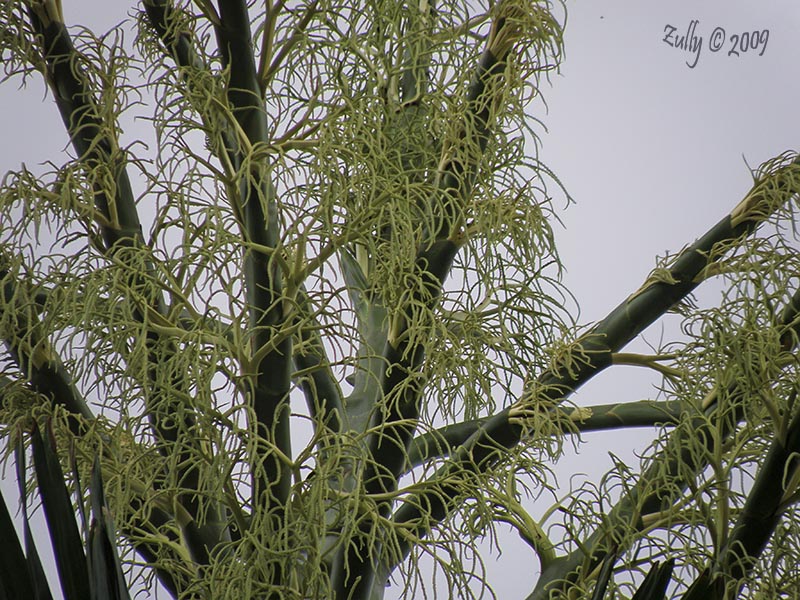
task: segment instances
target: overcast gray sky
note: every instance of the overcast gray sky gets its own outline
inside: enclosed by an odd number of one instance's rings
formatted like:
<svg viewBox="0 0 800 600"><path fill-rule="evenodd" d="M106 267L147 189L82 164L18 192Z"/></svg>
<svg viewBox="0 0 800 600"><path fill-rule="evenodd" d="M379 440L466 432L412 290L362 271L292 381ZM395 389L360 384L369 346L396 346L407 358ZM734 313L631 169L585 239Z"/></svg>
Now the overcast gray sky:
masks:
<svg viewBox="0 0 800 600"><path fill-rule="evenodd" d="M550 132L542 134L540 158L557 174L576 203L560 214L566 227L557 229L560 251L567 269L565 282L580 302L583 323L598 320L641 284L660 254L674 252L695 239L732 208L749 189L751 178L745 161L753 167L783 151L800 147L800 119L796 118L800 89L800 43L800 5L794 0L593 0L567 3L566 58L560 73L541 86L550 111L539 116ZM35 77L24 93L7 84L0 87L0 124L5 142L0 145L0 174L27 162L30 167L49 159L58 162L68 139L50 98L44 100L42 84ZM528 550L517 546L516 536L511 536L491 579L500 598L521 598L531 589L538 566ZM610 463L604 458L610 449L628 460L647 434L596 434L586 441L593 460L566 458L558 469L567 490L571 473L590 470L592 479ZM652 395L651 381L630 369L621 374L604 375L581 391L580 401L588 403L634 400ZM89 24L98 31L124 19L132 4L120 1L63 0L67 22ZM688 32L703 39L699 53L674 47L663 40L675 42ZM741 52L742 33L759 32L758 48ZM738 35L739 56L729 54ZM709 45L721 42L721 49L713 53ZM658 329L647 333L657 341Z"/></svg>
<svg viewBox="0 0 800 600"><path fill-rule="evenodd" d="M564 281L580 302L582 323L599 320L642 283L660 255L681 250L728 213L749 190L752 180L747 164L754 167L786 150L800 150L800 119L796 116L800 92L799 63L800 4L790 0L704 0L595 0L567 3L566 56L560 73L541 89L550 110L540 116L549 131L541 136L540 158L556 173L576 203L560 214L565 226L557 229L558 247L567 270ZM556 469L565 492L574 473L587 472L593 482L612 464L607 452L614 452L632 465L639 464L633 452L644 449L653 435L648 431L599 433L588 436L579 457L566 456ZM654 398L653 380L639 368L617 368L601 374L577 394L582 405ZM499 598L524 598L536 579L539 565L514 534L503 540L506 551L493 568L491 580ZM738 56L729 53L735 36L769 30L767 42ZM669 45L663 40L673 26L672 39L685 35L694 20L693 34L703 38L699 55ZM721 49L713 53L708 46L717 27L726 33ZM658 323L645 333L648 339L657 343L662 331ZM533 513L542 513L549 501L529 506Z"/></svg>

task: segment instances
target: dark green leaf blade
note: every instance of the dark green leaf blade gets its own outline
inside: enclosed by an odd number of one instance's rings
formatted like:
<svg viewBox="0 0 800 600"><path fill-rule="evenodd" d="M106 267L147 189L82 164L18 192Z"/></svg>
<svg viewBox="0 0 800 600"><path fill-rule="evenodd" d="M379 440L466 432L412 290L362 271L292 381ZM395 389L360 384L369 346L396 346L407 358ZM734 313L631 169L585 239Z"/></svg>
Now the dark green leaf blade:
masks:
<svg viewBox="0 0 800 600"><path fill-rule="evenodd" d="M46 519L50 535L63 592L66 600L85 600L90 597L90 590L86 559L80 534L75 519L75 510L70 499L58 459L47 436L43 436L37 427L32 434L34 464Z"/></svg>
<svg viewBox="0 0 800 600"><path fill-rule="evenodd" d="M90 574L92 590L92 598L96 600L131 600L124 576L118 554L116 549L114 524L105 502L99 458L96 457L93 465L91 487L92 521L89 534L89 548Z"/></svg>
<svg viewBox="0 0 800 600"><path fill-rule="evenodd" d="M4 541L0 557L0 599L34 598L34 590L28 575L27 559L19 541L10 512L2 494L0 494L0 538Z"/></svg>
<svg viewBox="0 0 800 600"><path fill-rule="evenodd" d="M33 588L33 599L38 600L52 600L52 595L49 586L31 531L27 505L26 468L26 454L22 436L20 432L15 450L15 459L17 470L18 487L21 500L21 507L23 518L23 534L27 559L27 574Z"/></svg>
<svg viewBox="0 0 800 600"><path fill-rule="evenodd" d="M661 565L656 561L653 565L639 588L634 595L631 600L664 600L666 597L667 588L670 582L675 563L675 558L670 558Z"/></svg>

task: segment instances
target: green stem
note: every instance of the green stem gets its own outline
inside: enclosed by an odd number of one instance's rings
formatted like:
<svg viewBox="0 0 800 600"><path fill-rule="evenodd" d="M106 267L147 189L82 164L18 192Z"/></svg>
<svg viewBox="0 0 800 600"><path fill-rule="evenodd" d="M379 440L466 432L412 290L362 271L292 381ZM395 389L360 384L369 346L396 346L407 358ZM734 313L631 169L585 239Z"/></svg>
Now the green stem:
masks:
<svg viewBox="0 0 800 600"><path fill-rule="evenodd" d="M576 341L573 353L574 361L544 373L537 380L535 401L540 406L557 406L575 390L611 364L611 356L698 286L701 275L706 267L756 229L759 224L797 193L800 187L794 183L800 173L800 159L790 163L784 162L760 179L741 203L703 236L679 255L666 273L658 277L650 277L638 291L625 300L587 334ZM450 461L430 478L429 482L439 482L427 491L414 494L396 511L393 520L398 526L412 529L409 538L426 536L432 524L439 522L455 509L461 486L450 482L463 479L467 473L484 471L500 458L505 450L513 447L523 439L526 430L520 419L530 402L524 397L487 421L451 455ZM408 543L400 542L403 558L410 550Z"/></svg>
<svg viewBox="0 0 800 600"><path fill-rule="evenodd" d="M562 432L566 434L574 434L639 427L650 427L660 425L677 425L683 410L683 404L678 401L644 401L620 403L569 408L560 406L555 409L558 415L554 420L563 427ZM417 467L430 460L447 457L493 417L486 417L445 426L414 438L409 448L407 470Z"/></svg>
<svg viewBox="0 0 800 600"><path fill-rule="evenodd" d="M240 164L245 165L246 172L240 172L239 190L245 242L255 244L247 250L244 258L245 288L249 312L249 326L253 356L262 356L256 364L250 365L251 393L250 402L256 418L255 433L264 442L258 444L258 455L251 460L254 504L272 509L277 530L291 490L291 471L280 458L291 456L289 393L292 362L292 336L285 336L269 352L258 354L261 349L269 346L287 320L289 303L283 297L281 271L274 257L278 252L261 252L255 245L274 250L280 245L276 197L265 156L259 160L244 154L239 143ZM269 143L267 115L261 99L261 90L255 63L247 4L242 0L220 0L220 24L217 29L224 66L228 69L227 98L239 128L246 136L250 149ZM273 452L270 448L273 444L279 452Z"/></svg>
<svg viewBox="0 0 800 600"><path fill-rule="evenodd" d="M322 428L338 434L342 429L343 410L341 390L335 378L318 330L319 326L307 312L310 301L305 292L300 291L301 299L306 324L300 328L300 344L294 348L294 361L298 370L302 371L301 384L311 416L317 428Z"/></svg>
<svg viewBox="0 0 800 600"><path fill-rule="evenodd" d="M423 284L406 298L404 310L393 316L383 356L387 365L381 376L381 388L386 409L374 412L368 457L362 477L367 494L385 494L396 490L397 481L407 462L409 446L417 427L423 388L418 372L425 355L425 342L415 341L408 334L412 327L419 324L418 307L433 308L459 249L463 232L463 206L473 192L475 176L499 112L506 80L504 76L507 57L522 33L515 21L517 9L510 3L502 3L499 7L484 51L467 92L460 132L452 147L444 148L436 182L438 193L432 200L433 221L417 253L415 268ZM362 525L363 539L355 539L334 562L332 584L337 600L368 598L372 592L375 573L380 567L375 555L375 548L368 548L364 539L370 539L375 522L369 520ZM379 504L377 510L379 518L389 518L393 503L386 501Z"/></svg>
<svg viewBox="0 0 800 600"><path fill-rule="evenodd" d="M111 129L104 123L93 91L61 16L55 12L56 3L28 7L31 22L41 39L41 49L47 66L46 77L75 150L88 172L108 168L111 172L115 184L110 188L99 181L94 184L95 205L108 224L101 228L108 258L126 270L126 283L129 298L143 298L142 303L134 307L134 316L141 323L148 322L145 316L150 309L162 315L167 313L166 303L158 286L154 285L155 269L144 240L132 189L126 168L126 158ZM177 351L173 342L148 329L146 336L148 355L147 413L155 432L159 451L164 456L177 455L177 481L191 491L180 498L195 516L200 510L197 495L192 492L200 489L199 472L193 466L195 436L191 433L195 426L195 415L177 400L174 391L184 387L182 374L169 373L169 366ZM219 542L219 533L214 526L213 531L190 536L204 540L203 548L197 548L196 556L207 558L209 549ZM182 419L175 419L174 415L183 415ZM137 261L143 255L142 264Z"/></svg>
<svg viewBox="0 0 800 600"><path fill-rule="evenodd" d="M4 312L8 311L15 316L13 320L16 325L16 331L8 332L4 341L13 359L33 390L42 395L55 405L63 406L69 413L69 426L74 435L79 436L85 434L87 424L95 418L90 408L75 386L71 377L43 334L42 327L32 300L26 297L22 284L6 269L0 269L0 288L2 295L0 302Z"/></svg>
<svg viewBox="0 0 800 600"><path fill-rule="evenodd" d="M717 414L717 392L707 396L697 415L691 418L687 426L679 428L672 434L661 452L651 460L651 465L609 513L604 526L593 533L581 544L584 548L560 558L545 570L528 600L543 600L559 590L563 592L576 577L578 567L586 561L596 564L603 559L605 542L617 532L633 527L641 531L645 525L638 516L667 510L708 465L708 457L717 453L718 445L728 439L743 416L743 408L751 400L746 397L737 382L730 384L724 394L728 399L727 405L737 407L724 416ZM789 351L796 342L800 320L800 290L798 290L784 310L780 320L782 350ZM652 481L668 481L670 485L662 485L653 491ZM696 440L702 441L702 448L697 448ZM754 371L760 368L754 364Z"/></svg>
<svg viewBox="0 0 800 600"><path fill-rule="evenodd" d="M721 599L725 597L738 597L744 579L753 569L780 521L783 508L786 475L796 470L800 453L800 410L792 419L784 439L777 436L773 441L728 539L717 555L710 568L706 569L685 594L684 600Z"/></svg>

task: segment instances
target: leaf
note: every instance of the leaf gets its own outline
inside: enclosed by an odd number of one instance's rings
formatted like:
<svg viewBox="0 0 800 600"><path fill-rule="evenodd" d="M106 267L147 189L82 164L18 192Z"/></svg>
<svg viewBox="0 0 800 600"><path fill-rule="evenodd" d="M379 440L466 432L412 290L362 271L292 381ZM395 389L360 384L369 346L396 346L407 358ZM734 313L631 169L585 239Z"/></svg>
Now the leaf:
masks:
<svg viewBox="0 0 800 600"><path fill-rule="evenodd" d="M92 590L92 599L99 600L111 599L118 600L130 600L129 592L125 581L116 547L114 524L105 502L99 458L96 456L92 471L91 489L92 520L89 532L89 566Z"/></svg>
<svg viewBox="0 0 800 600"><path fill-rule="evenodd" d="M666 597L666 590L671 578L672 572L676 561L672 558L660 564L656 561L653 565L639 588L630 600L664 600Z"/></svg>
<svg viewBox="0 0 800 600"><path fill-rule="evenodd" d="M36 548L31 531L27 507L26 474L26 455L22 435L18 435L18 445L15 449L15 458L17 469L17 475L23 518L23 534L26 551L28 579L33 589L33 593L31 597L37 600L52 600L52 596L47 579Z"/></svg>
<svg viewBox="0 0 800 600"><path fill-rule="evenodd" d="M608 553L602 564L602 566L592 598L592 600L603 600L609 583L613 573L613 567L616 560L616 552L613 551Z"/></svg>
<svg viewBox="0 0 800 600"><path fill-rule="evenodd" d="M53 449L53 440L48 436L44 438L36 427L32 435L34 464L40 493L64 596L66 600L85 600L90 597L90 589L87 565L80 533L76 524L74 510L57 456Z"/></svg>
<svg viewBox="0 0 800 600"><path fill-rule="evenodd" d="M28 561L20 544L14 525L13 520L4 499L0 493L0 539L5 541L0 556L0 600L14 600L20 598L35 598L34 589L29 578L25 576L28 572Z"/></svg>

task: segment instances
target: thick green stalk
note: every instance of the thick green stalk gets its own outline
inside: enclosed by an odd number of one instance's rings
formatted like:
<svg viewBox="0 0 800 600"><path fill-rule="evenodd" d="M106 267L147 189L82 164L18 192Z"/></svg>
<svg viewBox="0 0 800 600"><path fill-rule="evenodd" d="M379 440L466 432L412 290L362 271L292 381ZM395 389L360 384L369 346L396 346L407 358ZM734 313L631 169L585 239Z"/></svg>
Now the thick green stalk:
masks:
<svg viewBox="0 0 800 600"><path fill-rule="evenodd" d="M330 362L326 355L322 340L317 329L318 324L308 316L309 321L300 329L300 343L294 349L294 362L297 369L302 372L300 379L303 391L310 414L316 426L338 434L342 429L343 410L341 390L332 371ZM307 298L303 298L305 306L308 302Z"/></svg>
<svg viewBox="0 0 800 600"><path fill-rule="evenodd" d="M501 80L506 66L506 59L519 32L507 33L504 29L508 17L500 12L487 42L487 46L468 90L460 145L451 152L457 158L445 162L439 173L438 185L444 202L434 241L423 244L417 254L416 267L423 281L421 289L410 294L406 302L406 312L393 320L383 357L389 366L384 372L382 383L384 397L388 405L388 414L376 413L373 426L382 425L382 433L374 435L370 446L372 459L368 464L365 479L367 493L392 492L406 461L408 446L413 436L419 416L422 386L412 382L425 356L425 343L418 341L412 344L408 335L410 328L417 325L415 313L421 304L431 309L435 304L458 251L462 208L455 209L455 205L462 206L472 193L475 172L488 142L492 126L497 116L498 97L502 92Z"/></svg>
<svg viewBox="0 0 800 600"><path fill-rule="evenodd" d="M394 490L407 458L407 450L415 431L421 408L420 404L423 389L416 377L425 355L425 344L420 342L411 344L405 331L394 339L391 334L384 352L384 358L389 367L385 369L382 384L383 397L387 405L386 411L376 411L373 426L383 425L381 432L373 434L370 446L371 458L366 467L365 484L368 493L381 493ZM437 300L458 248L451 240L444 240L433 245L430 249L421 252L418 261L421 270L427 266L427 270L422 272L427 286L417 295L409 299L409 307L423 304L431 307ZM410 309L406 322L413 323L414 316Z"/></svg>
<svg viewBox="0 0 800 600"><path fill-rule="evenodd" d="M203 78L216 78L197 51L193 37L188 31L181 29L182 13L170 0L145 0L143 4L150 23L159 37L168 55L171 56L178 68L178 72L186 87L186 97L194 109L198 112L209 135L213 150L223 164L228 164L234 169L239 169L241 165L241 156L233 129L227 121L222 109L213 103L208 103ZM194 98L198 91L194 88L199 88L200 98ZM214 131L219 136L219 140L214 139Z"/></svg>
<svg viewBox="0 0 800 600"><path fill-rule="evenodd" d="M63 406L69 413L69 425L73 434L79 436L86 432L86 424L94 420L94 415L85 400L78 391L63 364L51 347L42 331L42 326L31 299L25 297L24 286L6 269L0 268L0 283L2 294L0 305L3 311L8 311L16 325L16 331L5 332L4 341L15 363L34 391L42 395L55 405Z"/></svg>
<svg viewBox="0 0 800 600"><path fill-rule="evenodd" d="M679 422L683 407L679 401L644 401L608 404L572 408L558 407L556 421L563 429L564 434L576 434L617 429L627 429L637 427L651 427L659 425L674 425ZM430 460L447 457L493 417L487 417L445 426L414 438L409 448L407 470L421 465Z"/></svg>
<svg viewBox="0 0 800 600"><path fill-rule="evenodd" d="M721 600L726 597L738 597L745 577L752 571L779 523L785 506L785 486L791 474L797 471L797 461L800 454L800 411L797 411L789 425L784 440L776 436L756 477L743 508L739 515L725 544L718 552L710 568L706 569L684 596L684 600Z"/></svg>
<svg viewBox="0 0 800 600"><path fill-rule="evenodd" d="M100 113L94 93L58 9L58 4L49 2L29 7L30 20L41 39L41 48L47 67L46 76L76 153L89 171L107 169L112 173L113 187L99 182L94 184L95 203L106 222L101 229L108 256L127 269L127 285L131 296L144 299L134 307L134 318L143 323L149 321L146 315L150 310L165 315L167 308L162 293L152 281L156 271L151 259L147 256L140 265L136 257L147 251L125 162L125 155ZM149 329L146 334L148 351L148 414L155 432L159 450L164 456L177 455L177 480L184 489L198 490L200 485L198 471L193 465L195 438L190 434L195 424L194 413L177 401L173 389L183 389L182 377L178 374L166 372L164 367L176 353L175 344ZM194 531L198 525L192 523L188 538L202 540L202 545L194 549L194 556L207 561L209 550L220 541L219 525L214 523L208 531ZM198 514L197 495L190 493L182 496L182 500L193 515Z"/></svg>
<svg viewBox="0 0 800 600"><path fill-rule="evenodd" d="M648 279L638 291L624 301L588 333L576 341L573 353L574 360L570 365L543 373L537 380L535 401L538 406L557 406L580 386L611 364L613 353L618 351L701 283L704 271L724 251L739 243L776 210L800 191L800 161L795 159L792 163L785 162L760 179L741 203L703 236L679 255L671 267ZM454 509L462 487L450 482L464 479L470 472L482 472L498 460L506 449L513 448L525 435L525 417L531 403L525 396L484 423L451 457L450 462L430 478L431 490L410 496L397 511L393 519L398 526L410 528L415 536L423 536ZM402 545L403 557L410 549L408 543Z"/></svg>
<svg viewBox="0 0 800 600"><path fill-rule="evenodd" d="M548 565L528 600L544 600L555 590L562 589L575 579L579 566L583 564L596 565L603 559L608 539L623 530L644 527L641 518L635 519L635 515L658 513L669 508L708 465L708 457L716 453L717 445L727 440L743 417L743 407L749 403L738 383L734 381L723 394L728 400L726 404L736 408L723 416L718 414L717 395L692 418L687 426L679 428L671 435L663 450L652 460L651 465L608 514L605 525L583 541L580 548ZM788 351L796 344L800 320L800 291L799 289L781 314L779 327L783 328L781 340L783 350ZM652 489L651 481L669 481L670 485ZM693 440L703 442L701 453Z"/></svg>
<svg viewBox="0 0 800 600"><path fill-rule="evenodd" d="M280 328L286 323L289 303L282 296L282 275L274 256L280 252L276 197L265 159L255 159L252 149L269 142L267 115L263 104L251 39L250 19L246 3L241 0L221 0L218 34L223 63L229 72L227 95L231 110L241 130L248 139L239 142L242 170L239 174L240 210L245 242L274 250L270 254L251 248L246 251L244 259L245 287L249 313L249 324L253 356L261 356L260 351L273 344ZM271 448L273 444L286 457L291 457L289 421L289 394L292 359L291 335L283 337L250 368L251 388L251 405L256 418L255 433L268 443L259 444L259 456L252 457L253 495L256 505L274 508L277 526L289 497L291 485L291 470Z"/></svg>
<svg viewBox="0 0 800 600"><path fill-rule="evenodd" d="M424 386L419 377L419 370L424 360L426 343L410 333L414 327L424 326L418 315L421 306L429 310L435 306L460 246L463 224L463 206L473 192L475 176L499 112L505 83L504 74L508 55L522 34L519 26L517 8L504 2L499 7L483 53L468 90L457 139L444 149L436 181L439 192L432 200L431 212L434 216L431 226L417 253L415 271L422 281L418 289L409 293L403 309L391 320L383 357L387 365L381 376L381 387L385 410L375 411L371 425L375 429L369 440L369 454L362 477L367 494L383 494L394 491L407 462L409 446L417 428ZM355 540L335 562L332 579L337 600L368 598L372 593L375 572L380 568L375 547L368 548L363 540ZM381 519L391 515L392 502L384 501L376 508ZM370 538L374 523L366 521L362 527L365 538ZM407 78L406 86L409 91L411 78ZM415 88L422 82L414 81Z"/></svg>
<svg viewBox="0 0 800 600"><path fill-rule="evenodd" d="M110 169L114 180L113 193L100 183L95 183L95 205L108 223L101 228L108 255L115 258L124 250L138 250L145 246L132 190L125 166L123 154L99 115L94 95L89 86L87 77L79 62L79 58L64 24L52 10L52 3L29 11L32 23L41 37L41 46L47 66L47 79L76 152L89 171L106 166ZM163 314L165 310L162 296L147 281L147 276L152 274L152 264L145 265L149 273L142 273L140 266L131 264L130 269L129 286L140 293L153 308ZM160 440L175 443L178 437L177 429L157 420L154 424ZM151 348L159 345L158 337L152 333L148 335ZM146 307L138 306L135 313L142 321ZM129 260L130 256L122 255L122 261Z"/></svg>
<svg viewBox="0 0 800 600"><path fill-rule="evenodd" d="M429 71L431 64L431 45L429 39L433 32L433 26L434 0L426 1L412 1L408 4L416 4L420 9L411 14L415 15L410 21L406 34L407 40L403 55L403 70L400 77L399 88L401 101L405 104L419 101L427 93L429 81Z"/></svg>
<svg viewBox="0 0 800 600"><path fill-rule="evenodd" d="M350 430L362 433L368 428L371 415L374 408L380 402L382 392L381 387L380 374L385 368L385 363L380 353L385 346L388 333L387 311L375 294L370 293L366 276L353 253L347 248L343 248L339 256L342 272L354 310L361 339L356 355L356 369L353 381L353 389L344 402L346 425Z"/></svg>

